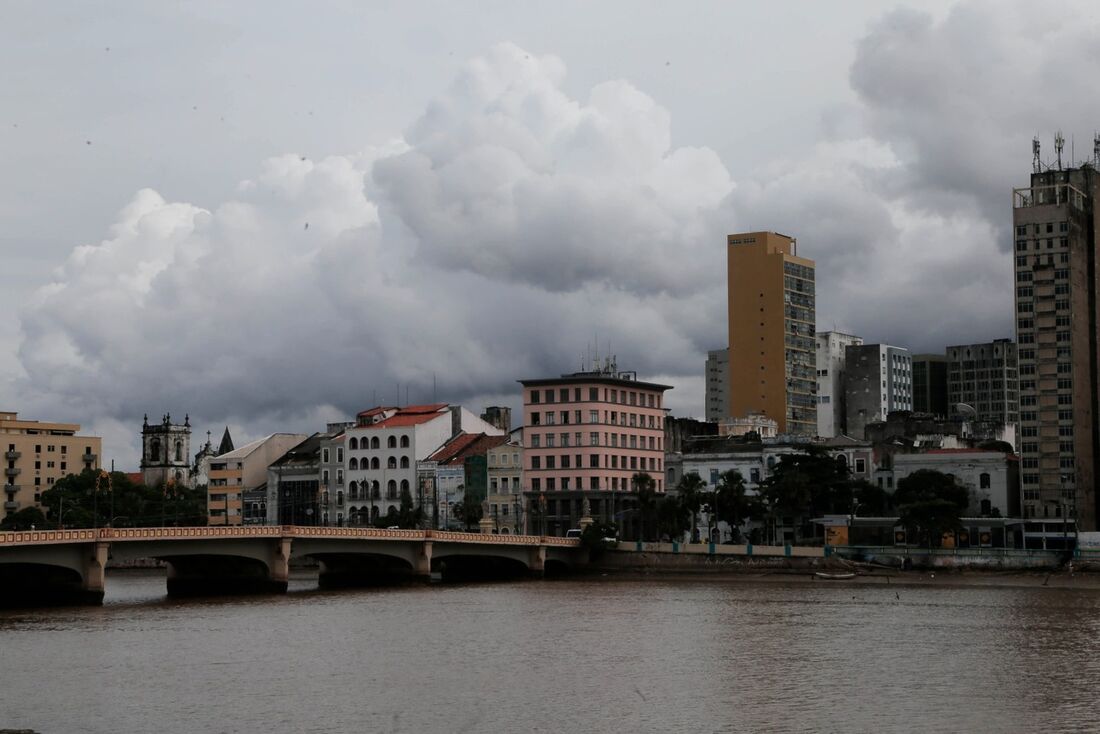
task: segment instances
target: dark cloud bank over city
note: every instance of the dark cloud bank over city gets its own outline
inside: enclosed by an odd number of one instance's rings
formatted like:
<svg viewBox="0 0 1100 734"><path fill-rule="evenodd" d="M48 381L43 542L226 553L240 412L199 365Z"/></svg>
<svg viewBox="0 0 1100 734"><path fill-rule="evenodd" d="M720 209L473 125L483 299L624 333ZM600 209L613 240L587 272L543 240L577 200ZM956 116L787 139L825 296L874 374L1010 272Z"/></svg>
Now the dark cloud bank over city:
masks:
<svg viewBox="0 0 1100 734"><path fill-rule="evenodd" d="M791 156L754 171L730 171L711 148L671 145L674 114L627 80L610 80L576 100L563 91L566 61L504 43L471 61L398 140L318 161L291 153L264 161L229 201L173 203L150 189L137 192L99 243L79 246L23 311L20 359L29 377L16 385L26 415L80 420L106 437L108 453L130 461L142 413L189 412L200 431L229 423L246 436L277 429L308 431L376 402L450 400L477 410L491 403L517 404L517 379L575 370L594 343L642 376L676 385L669 402L676 414L702 414L704 352L725 343L725 233L767 228L799 237L800 253L818 261L818 324L921 351L941 351L946 344L1012 336L1010 188L1028 182L1031 135L1060 129L1088 136L1100 121L1100 107L1090 83L1100 67L1097 26L1069 16L969 2L939 22L909 9L890 13L870 28L858 46L850 77L858 103L809 150L792 145ZM1091 138L1078 140L1078 159L1091 151Z"/></svg>

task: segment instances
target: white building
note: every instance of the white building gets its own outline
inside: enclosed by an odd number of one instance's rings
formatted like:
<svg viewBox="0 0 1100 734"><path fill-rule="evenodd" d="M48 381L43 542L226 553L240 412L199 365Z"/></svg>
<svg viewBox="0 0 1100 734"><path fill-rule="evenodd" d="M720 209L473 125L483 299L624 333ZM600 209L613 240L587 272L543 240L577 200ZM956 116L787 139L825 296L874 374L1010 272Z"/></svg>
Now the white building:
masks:
<svg viewBox="0 0 1100 734"><path fill-rule="evenodd" d="M1001 452L976 449L961 448L957 449L938 449L922 453L893 455L893 486L895 490L901 480L919 470L932 470L953 476L957 482L970 489L970 504L963 516L974 517L988 515L995 509L1003 517L1015 517L1019 514L1018 461L1015 456Z"/></svg>
<svg viewBox="0 0 1100 734"><path fill-rule="evenodd" d="M890 411L912 411L912 359L907 349L882 344L860 345L850 345L845 348L844 394L847 435L860 439L865 438L864 428L871 422L885 421Z"/></svg>
<svg viewBox="0 0 1100 734"><path fill-rule="evenodd" d="M421 497L417 479L417 462L425 459L459 432L504 435L503 431L461 407L441 403L397 408L378 407L359 413L356 424L344 433L344 471L347 481L347 518L349 524L366 524L399 510L402 491L410 491L415 505L431 505L435 498ZM337 503L344 498L343 489L338 488Z"/></svg>
<svg viewBox="0 0 1100 734"><path fill-rule="evenodd" d="M818 401L817 418L817 436L824 438L845 435L844 378L846 359L846 347L863 344L863 338L836 331L817 332L816 338L817 396Z"/></svg>

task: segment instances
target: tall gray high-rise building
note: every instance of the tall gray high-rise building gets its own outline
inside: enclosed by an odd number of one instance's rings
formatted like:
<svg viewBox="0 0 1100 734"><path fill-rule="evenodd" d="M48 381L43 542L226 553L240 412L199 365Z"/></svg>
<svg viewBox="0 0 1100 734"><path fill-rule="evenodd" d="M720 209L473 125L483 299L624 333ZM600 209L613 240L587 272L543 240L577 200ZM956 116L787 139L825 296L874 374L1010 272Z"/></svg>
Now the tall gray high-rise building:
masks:
<svg viewBox="0 0 1100 734"><path fill-rule="evenodd" d="M944 418L948 417L948 360L945 355L929 354L920 354L912 356L913 395L913 412L930 414Z"/></svg>
<svg viewBox="0 0 1100 734"><path fill-rule="evenodd" d="M1092 163L1061 170L1043 170L1036 141L1036 165L1028 187L1014 189L1016 327L1019 365L1019 400L1022 509L1027 517L1076 517L1080 530L1093 531L1098 527L1094 464L1100 452L1100 429L1098 423L1098 343L1100 336L1098 309L1097 217L1100 212L1100 176Z"/></svg>
<svg viewBox="0 0 1100 734"><path fill-rule="evenodd" d="M705 372L705 417L708 422L718 422L729 417L729 349L708 350Z"/></svg>
<svg viewBox="0 0 1100 734"><path fill-rule="evenodd" d="M891 411L912 411L912 367L911 358L907 349L881 344L847 345L844 384L847 435L860 439L865 438L865 426L870 423L884 420Z"/></svg>
<svg viewBox="0 0 1100 734"><path fill-rule="evenodd" d="M948 362L947 383L949 408L952 413L958 413L960 404L973 408L977 418L1015 424L1018 420L1017 345L1009 339L999 339L989 343L949 346L946 351Z"/></svg>

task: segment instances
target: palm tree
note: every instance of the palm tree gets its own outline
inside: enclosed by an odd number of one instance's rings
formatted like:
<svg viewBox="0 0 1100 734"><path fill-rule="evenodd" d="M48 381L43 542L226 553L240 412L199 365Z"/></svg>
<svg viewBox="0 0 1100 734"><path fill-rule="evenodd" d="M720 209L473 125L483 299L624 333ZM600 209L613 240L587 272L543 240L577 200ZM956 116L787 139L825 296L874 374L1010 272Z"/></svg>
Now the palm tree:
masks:
<svg viewBox="0 0 1100 734"><path fill-rule="evenodd" d="M683 505L691 514L691 540L695 541L697 532L697 515L701 506L706 485L697 472L691 472L683 476L677 486L677 492Z"/></svg>
<svg viewBox="0 0 1100 734"><path fill-rule="evenodd" d="M654 512L656 505L655 480L647 473L637 472L631 477L631 483L637 497L637 504L640 517L640 540L645 540L646 517Z"/></svg>

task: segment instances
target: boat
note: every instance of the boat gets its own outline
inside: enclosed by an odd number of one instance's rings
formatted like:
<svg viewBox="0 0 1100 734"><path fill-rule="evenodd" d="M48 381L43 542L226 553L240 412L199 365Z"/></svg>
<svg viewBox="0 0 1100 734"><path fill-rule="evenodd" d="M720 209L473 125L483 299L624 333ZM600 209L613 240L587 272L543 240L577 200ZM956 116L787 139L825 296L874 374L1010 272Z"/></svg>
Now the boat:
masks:
<svg viewBox="0 0 1100 734"><path fill-rule="evenodd" d="M842 572L838 573L820 572L814 572L814 577L829 580L848 580L856 577L855 572Z"/></svg>

